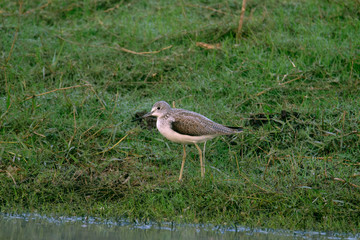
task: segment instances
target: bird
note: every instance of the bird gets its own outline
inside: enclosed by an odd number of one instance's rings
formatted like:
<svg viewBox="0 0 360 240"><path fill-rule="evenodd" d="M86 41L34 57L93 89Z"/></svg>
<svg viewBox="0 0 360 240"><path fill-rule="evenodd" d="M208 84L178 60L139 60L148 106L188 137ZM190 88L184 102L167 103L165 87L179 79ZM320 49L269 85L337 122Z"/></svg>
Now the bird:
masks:
<svg viewBox="0 0 360 240"><path fill-rule="evenodd" d="M152 116L156 117L156 126L158 130L164 137L173 142L183 144L183 157L180 171L179 180L180 182L182 180L184 165L185 165L186 153L185 145L190 144L194 144L199 152L201 172L201 177L204 177L205 173L205 167L203 160L202 152L197 143L204 143L204 153L206 141L210 140L218 136L235 134L243 132L242 127L230 127L217 123L198 113L184 109L172 108L166 101L158 101L153 106L150 112L149 112L141 117L144 118Z"/></svg>

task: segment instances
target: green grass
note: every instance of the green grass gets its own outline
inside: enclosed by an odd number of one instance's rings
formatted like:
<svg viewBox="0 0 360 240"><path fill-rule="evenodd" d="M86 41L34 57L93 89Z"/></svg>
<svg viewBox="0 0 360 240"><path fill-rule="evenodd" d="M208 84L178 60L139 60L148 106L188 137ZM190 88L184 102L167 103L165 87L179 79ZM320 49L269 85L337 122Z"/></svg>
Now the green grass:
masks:
<svg viewBox="0 0 360 240"><path fill-rule="evenodd" d="M38 1L4 1L0 3L0 182L0 212L37 212L64 215L82 215L162 221L193 222L278 228L358 232L360 227L360 130L360 9L358 1L248 1L241 39L235 39L242 1L130 1L94 0L82 1L64 0ZM147 110L158 100L165 100L179 107L195 111L223 124L244 126L245 131L232 141L221 137L208 142L206 154L206 177L201 179L197 151L193 146L189 147L183 182L177 182L182 156L182 146L165 140L156 130L145 130L132 121L135 112ZM196 46L197 41L212 44L221 43L221 49L209 50ZM132 54L123 49L138 52L154 52L149 54ZM256 117L268 119L260 122Z"/></svg>

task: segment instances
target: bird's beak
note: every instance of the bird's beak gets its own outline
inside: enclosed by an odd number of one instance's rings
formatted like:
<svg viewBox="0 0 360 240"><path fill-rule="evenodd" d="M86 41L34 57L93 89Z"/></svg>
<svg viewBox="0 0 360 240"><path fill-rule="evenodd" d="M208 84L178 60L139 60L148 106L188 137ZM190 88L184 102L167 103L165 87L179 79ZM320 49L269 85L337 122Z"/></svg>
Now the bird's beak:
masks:
<svg viewBox="0 0 360 240"><path fill-rule="evenodd" d="M155 110L153 111L152 111L142 116L141 118L145 118L151 116L152 116L152 115Z"/></svg>

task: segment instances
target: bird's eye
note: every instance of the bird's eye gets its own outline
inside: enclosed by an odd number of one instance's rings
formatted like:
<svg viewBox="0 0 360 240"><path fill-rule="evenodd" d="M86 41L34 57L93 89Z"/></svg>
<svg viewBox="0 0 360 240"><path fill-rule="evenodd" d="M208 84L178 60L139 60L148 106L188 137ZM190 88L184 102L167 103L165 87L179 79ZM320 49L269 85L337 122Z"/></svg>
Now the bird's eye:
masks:
<svg viewBox="0 0 360 240"><path fill-rule="evenodd" d="M160 107L157 107L157 110L160 110Z"/></svg>

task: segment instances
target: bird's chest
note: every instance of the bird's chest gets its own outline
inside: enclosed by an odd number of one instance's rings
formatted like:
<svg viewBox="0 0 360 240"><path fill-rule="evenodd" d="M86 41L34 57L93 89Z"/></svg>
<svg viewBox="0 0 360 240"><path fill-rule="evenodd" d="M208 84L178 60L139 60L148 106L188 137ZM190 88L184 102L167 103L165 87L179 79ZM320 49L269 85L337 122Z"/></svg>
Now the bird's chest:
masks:
<svg viewBox="0 0 360 240"><path fill-rule="evenodd" d="M161 134L169 140L172 141L177 142L181 142L181 136L171 128L172 122L175 120L170 117L166 117L165 115L165 117L158 119L156 124L157 126L157 128Z"/></svg>
<svg viewBox="0 0 360 240"><path fill-rule="evenodd" d="M173 119L172 120L170 116L165 115L164 117L160 118L158 118L156 124L157 128L161 134L165 136L169 134L171 133L169 132L174 131L171 128L171 126Z"/></svg>

